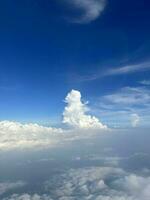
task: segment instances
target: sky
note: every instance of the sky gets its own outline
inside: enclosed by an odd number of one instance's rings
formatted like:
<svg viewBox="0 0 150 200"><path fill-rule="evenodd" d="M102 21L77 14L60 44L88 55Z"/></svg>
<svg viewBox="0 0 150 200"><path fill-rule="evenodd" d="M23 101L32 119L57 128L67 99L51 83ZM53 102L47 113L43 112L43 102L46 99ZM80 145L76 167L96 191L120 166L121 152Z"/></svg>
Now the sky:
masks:
<svg viewBox="0 0 150 200"><path fill-rule="evenodd" d="M120 0L74 0L70 2L69 0L25 0L6 0L0 2L0 64L0 120L15 121L23 123L37 123L41 125L63 127L63 113L66 105L65 98L72 90L78 91L82 96L82 104L88 103L88 109L85 111L90 115L94 116L109 127L125 128L138 126L145 127L149 127L150 113L150 59L149 55L150 49L150 42L149 38L150 32L150 4L148 0L118 1Z"/></svg>
<svg viewBox="0 0 150 200"><path fill-rule="evenodd" d="M150 136L150 54L150 11L150 0L127 0L123 1L117 0L6 0L0 2L0 200L150 200L150 150L149 146Z"/></svg>

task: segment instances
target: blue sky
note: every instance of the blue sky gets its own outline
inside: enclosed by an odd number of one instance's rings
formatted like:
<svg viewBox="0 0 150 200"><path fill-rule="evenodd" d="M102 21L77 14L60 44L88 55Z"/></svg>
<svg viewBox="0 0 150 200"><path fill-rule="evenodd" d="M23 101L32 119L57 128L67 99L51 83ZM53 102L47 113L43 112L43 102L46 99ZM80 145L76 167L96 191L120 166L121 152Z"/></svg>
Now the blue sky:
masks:
<svg viewBox="0 0 150 200"><path fill-rule="evenodd" d="M147 0L142 1L138 0L129 1L109 0L98 1L90 0L86 1L74 0L70 4L68 0L57 1L39 0L6 0L0 2L0 71L0 120L12 120L26 122L38 122L44 124L60 124L62 114L65 105L64 100L67 93L74 89L80 91L84 100L89 102L90 111L89 112L101 119L101 121L111 126L128 126L130 119L136 115L140 120L142 126L148 126L150 115L150 110L149 106L150 98L150 41L149 37L150 33L150 2Z"/></svg>

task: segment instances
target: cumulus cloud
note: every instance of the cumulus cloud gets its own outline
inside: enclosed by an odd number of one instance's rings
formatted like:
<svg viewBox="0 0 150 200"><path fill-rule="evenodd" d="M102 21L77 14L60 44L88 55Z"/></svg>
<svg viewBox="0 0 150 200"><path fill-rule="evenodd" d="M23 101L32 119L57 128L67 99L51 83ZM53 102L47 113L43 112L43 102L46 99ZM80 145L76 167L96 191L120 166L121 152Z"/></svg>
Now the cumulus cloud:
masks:
<svg viewBox="0 0 150 200"><path fill-rule="evenodd" d="M17 194L14 194L9 197L3 198L3 200L54 200L52 198L45 194L44 195L34 194L33 195L27 194L26 193L21 195Z"/></svg>
<svg viewBox="0 0 150 200"><path fill-rule="evenodd" d="M57 143L57 135L61 135L63 133L62 129L58 129L49 127L44 127L37 124L23 124L18 122L4 121L0 121L0 149L2 150L16 148L22 148L46 146L51 146Z"/></svg>
<svg viewBox="0 0 150 200"><path fill-rule="evenodd" d="M91 129L95 130L106 129L107 127L100 122L96 117L89 115L85 114L88 110L86 103L82 103L81 99L81 95L79 91L73 90L67 95L66 99L66 103L68 104L65 108L65 110L63 114L63 122L69 125L73 128L68 130L67 130L59 128L45 127L37 124L27 123L29 124L23 124L18 122L8 121L0 121L0 150L9 150L15 148L42 148L51 147L56 145L61 144L66 141L70 141L81 138L84 134L80 134L85 130L89 129L91 134L92 133L93 133ZM74 131L79 128L78 132ZM88 135L87 132L86 135Z"/></svg>
<svg viewBox="0 0 150 200"><path fill-rule="evenodd" d="M104 125L99 121L99 119L94 116L88 115L86 113L88 110L87 103L83 103L81 99L81 94L80 92L76 90L73 90L66 96L65 101L67 104L63 113L63 123L65 123L73 127L81 129L91 129L89 128L96 129L105 129L108 127Z"/></svg>
<svg viewBox="0 0 150 200"><path fill-rule="evenodd" d="M106 4L106 0L74 0L70 1L66 0L67 3L71 4L72 7L80 11L81 11L81 12L80 16L76 17L77 18L70 20L74 23L81 23L79 24L89 23L97 19L102 13L105 8Z"/></svg>
<svg viewBox="0 0 150 200"><path fill-rule="evenodd" d="M0 195L1 195L9 191L10 190L12 190L18 188L23 187L26 183L22 181L18 181L16 182L0 182Z"/></svg>
<svg viewBox="0 0 150 200"><path fill-rule="evenodd" d="M0 150L3 151L9 151L15 149L34 149L34 150L38 149L58 147L76 140L80 140L85 139L92 137L93 134L97 134L97 130L93 129L88 132L86 131L87 132L83 131L88 129L81 129L77 131L76 129L64 130L66 129L58 129L47 127L40 126L37 124L22 124L18 122L5 121L1 121L0 124Z"/></svg>
<svg viewBox="0 0 150 200"><path fill-rule="evenodd" d="M140 122L140 116L137 114L135 113L131 115L131 123L133 127L137 127Z"/></svg>
<svg viewBox="0 0 150 200"><path fill-rule="evenodd" d="M11 194L1 200L56 200L54 199L63 200L81 200L79 199L88 200L146 200L150 199L150 176L143 176L132 173L127 172L120 168L114 167L106 167L96 166L98 167L90 166L92 167L74 168L70 169L60 173L51 177L50 179L43 183L42 188L44 189L39 195L38 193L32 194L28 193L22 194Z"/></svg>
<svg viewBox="0 0 150 200"><path fill-rule="evenodd" d="M106 179L110 176L114 176L123 174L124 172L122 169L109 167L86 167L88 168L71 169L66 173L61 175L61 182L56 181L58 185L56 185L54 192L53 190L53 195L54 195L56 199L60 199L64 197L66 199L70 199L70 197L75 197L72 199L82 199L87 199L85 198L93 199L93 197L96 197L98 193L100 193L108 188L107 184L105 183L105 179ZM45 186L46 192L47 190L48 192L51 187L51 181L46 181Z"/></svg>
<svg viewBox="0 0 150 200"><path fill-rule="evenodd" d="M60 176L61 178L59 183L56 183L55 188L53 192L54 199L73 200L83 199L84 200L127 200L150 200L150 177L144 177L134 174L130 174L119 168L107 167L88 167L85 168L72 169ZM46 190L48 192L51 188L51 181L47 181L45 184Z"/></svg>

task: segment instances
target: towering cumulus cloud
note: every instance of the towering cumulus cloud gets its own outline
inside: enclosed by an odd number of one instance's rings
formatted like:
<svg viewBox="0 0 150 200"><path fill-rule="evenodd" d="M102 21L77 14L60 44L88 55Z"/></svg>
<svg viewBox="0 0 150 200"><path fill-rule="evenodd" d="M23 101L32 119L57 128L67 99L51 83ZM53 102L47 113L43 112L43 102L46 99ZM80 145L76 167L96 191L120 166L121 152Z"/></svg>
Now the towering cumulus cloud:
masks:
<svg viewBox="0 0 150 200"><path fill-rule="evenodd" d="M48 148L59 144L64 142L68 140L68 138L72 140L76 138L74 138L74 133L76 132L76 128L77 128L83 131L89 129L99 129L106 129L107 127L100 122L96 117L88 115L85 113L89 110L88 109L85 103L82 103L81 99L81 95L79 91L73 90L67 95L67 96L65 100L68 105L65 107L65 110L63 114L64 118L63 117L63 122L69 125L73 128L69 130L59 128L47 127L41 125L30 123L24 124L19 122L7 121L0 121L0 150L10 150L16 148L39 148L48 147ZM72 134L68 134L66 133L70 133L71 130ZM79 130L79 136L81 132Z"/></svg>
<svg viewBox="0 0 150 200"><path fill-rule="evenodd" d="M81 101L81 94L80 92L76 90L73 90L66 96L65 101L67 103L67 107L66 105L63 115L63 123L65 123L73 127L77 128L81 128L90 129L88 128L97 129L106 129L107 127L100 122L96 117L89 115L86 114L86 113L88 110L88 108L86 104Z"/></svg>

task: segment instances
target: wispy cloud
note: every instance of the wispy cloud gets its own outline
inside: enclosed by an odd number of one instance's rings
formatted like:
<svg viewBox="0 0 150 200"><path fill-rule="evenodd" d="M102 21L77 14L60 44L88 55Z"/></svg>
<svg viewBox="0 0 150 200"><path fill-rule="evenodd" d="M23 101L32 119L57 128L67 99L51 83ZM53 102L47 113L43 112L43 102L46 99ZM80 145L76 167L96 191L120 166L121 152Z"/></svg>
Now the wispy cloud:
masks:
<svg viewBox="0 0 150 200"><path fill-rule="evenodd" d="M82 24L89 23L97 19L101 14L105 8L106 4L106 0L71 0L73 1L66 0L66 2L70 4L73 8L78 10L82 12L81 13L80 16L74 17L76 18L69 20L73 23L78 23Z"/></svg>
<svg viewBox="0 0 150 200"><path fill-rule="evenodd" d="M135 64L122 66L120 67L110 68L104 71L99 71L92 73L88 75L80 76L78 76L79 81L83 82L86 81L91 81L99 79L104 77L111 76L115 76L119 75L130 74L138 72L146 71L150 70L150 62L145 62L143 63Z"/></svg>
<svg viewBox="0 0 150 200"><path fill-rule="evenodd" d="M101 116L101 117L110 127L114 126L121 127L128 127L131 125L135 127L140 123L140 126L149 126L150 114L150 91L147 87L141 86L143 87L124 87L108 95L103 96L99 98L95 104L95 108L93 108L97 115Z"/></svg>
<svg viewBox="0 0 150 200"><path fill-rule="evenodd" d="M132 106L137 105L149 105L150 101L150 92L147 88L143 87L125 87L123 88L122 88L118 91L112 94L108 95L105 96L104 99L109 102L116 104L127 105L127 106L132 105Z"/></svg>
<svg viewBox="0 0 150 200"><path fill-rule="evenodd" d="M107 72L103 74L107 76L110 75L114 75L127 74L136 72L141 71L149 70L150 68L150 62L146 63L142 63L133 65L128 65L121 67L117 68L113 68L107 71L105 71Z"/></svg>
<svg viewBox="0 0 150 200"><path fill-rule="evenodd" d="M148 85L146 86L150 85L150 80L145 80L138 82L143 85Z"/></svg>

